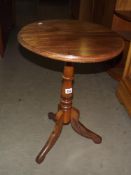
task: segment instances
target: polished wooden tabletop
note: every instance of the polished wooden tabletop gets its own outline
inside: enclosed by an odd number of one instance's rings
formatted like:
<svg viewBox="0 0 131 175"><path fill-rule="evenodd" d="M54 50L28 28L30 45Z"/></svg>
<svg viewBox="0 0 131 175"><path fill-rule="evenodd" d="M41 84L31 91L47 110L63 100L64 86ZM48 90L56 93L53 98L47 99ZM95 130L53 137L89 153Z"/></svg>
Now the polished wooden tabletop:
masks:
<svg viewBox="0 0 131 175"><path fill-rule="evenodd" d="M76 20L50 20L46 21L41 21L30 24L22 28L18 35L18 40L20 44L31 51L36 53L42 56L57 60L68 62L75 62L84 63L99 62L111 59L120 54L124 47L124 41L114 32L100 25L85 22L81 22Z"/></svg>

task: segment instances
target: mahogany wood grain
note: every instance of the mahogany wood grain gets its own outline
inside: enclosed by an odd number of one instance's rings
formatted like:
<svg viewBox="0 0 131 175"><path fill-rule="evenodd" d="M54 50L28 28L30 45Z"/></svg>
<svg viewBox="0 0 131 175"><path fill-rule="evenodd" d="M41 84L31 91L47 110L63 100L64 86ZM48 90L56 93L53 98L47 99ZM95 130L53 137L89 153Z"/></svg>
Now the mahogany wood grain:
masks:
<svg viewBox="0 0 131 175"><path fill-rule="evenodd" d="M45 158L45 157L50 150L52 148L59 137L63 126L65 124L71 123L73 129L79 134L94 141L97 144L101 143L102 139L99 135L86 128L79 120L79 111L72 106L73 92L74 68L73 64L70 62L78 62L83 63L104 61L112 58L116 56L122 52L124 44L123 40L115 33L99 25L84 22L64 20L54 20L52 21L44 21L27 25L19 32L18 37L19 42L26 48L40 55L53 59L67 62L64 67L62 85L61 89L60 102L58 106L58 110L55 114L53 113L49 113L48 117L54 120L56 124L54 129L45 145L41 150L36 159L36 163L41 163Z"/></svg>
<svg viewBox="0 0 131 175"><path fill-rule="evenodd" d="M22 28L18 35L18 39L21 44L26 48L42 56L57 60L68 62L77 62L84 63L95 62L99 62L111 59L121 53L124 47L124 43L122 39L114 32L100 25L85 22L81 22L76 20L51 20L47 21L43 21L35 23L30 24Z"/></svg>

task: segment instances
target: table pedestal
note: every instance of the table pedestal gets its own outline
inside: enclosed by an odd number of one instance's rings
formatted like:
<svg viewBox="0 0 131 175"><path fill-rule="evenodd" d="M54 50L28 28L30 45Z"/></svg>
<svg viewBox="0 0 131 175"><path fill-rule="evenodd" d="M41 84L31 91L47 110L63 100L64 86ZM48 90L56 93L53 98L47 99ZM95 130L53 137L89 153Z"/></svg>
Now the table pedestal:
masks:
<svg viewBox="0 0 131 175"><path fill-rule="evenodd" d="M45 145L40 152L36 158L36 162L40 164L45 158L47 154L54 145L60 135L61 132L64 124L68 124L71 123L72 128L79 134L94 141L94 143L98 144L101 143L102 139L100 136L86 128L79 120L79 112L76 108L72 107L73 91L73 85L74 73L74 69L73 65L69 64L66 64L66 65L64 68L63 78L61 92L61 96L60 103L58 106L58 111L56 114L52 113L49 113L48 115L49 119L53 119L55 122L55 127L48 140Z"/></svg>

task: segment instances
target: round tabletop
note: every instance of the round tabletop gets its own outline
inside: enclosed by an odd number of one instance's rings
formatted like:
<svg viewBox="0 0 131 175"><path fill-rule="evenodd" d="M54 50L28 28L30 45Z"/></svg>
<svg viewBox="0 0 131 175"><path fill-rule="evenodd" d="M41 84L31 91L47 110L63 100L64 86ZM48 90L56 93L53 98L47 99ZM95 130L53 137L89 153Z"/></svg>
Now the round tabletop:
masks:
<svg viewBox="0 0 131 175"><path fill-rule="evenodd" d="M99 62L111 59L115 57L121 53L124 47L124 42L122 38L114 32L100 25L91 23L76 21L78 20L50 20L46 21L42 21L33 23L23 27L18 35L18 40L22 46L42 56L57 60L68 62L88 63Z"/></svg>

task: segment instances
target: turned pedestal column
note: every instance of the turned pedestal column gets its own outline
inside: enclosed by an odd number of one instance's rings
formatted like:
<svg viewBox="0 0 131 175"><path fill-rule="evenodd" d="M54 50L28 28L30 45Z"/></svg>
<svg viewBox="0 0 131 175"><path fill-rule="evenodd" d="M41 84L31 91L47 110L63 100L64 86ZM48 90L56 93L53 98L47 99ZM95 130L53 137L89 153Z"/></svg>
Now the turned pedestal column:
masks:
<svg viewBox="0 0 131 175"><path fill-rule="evenodd" d="M46 155L55 143L58 138L60 135L63 125L64 124L69 124L71 121L71 125L74 130L79 134L82 136L86 137L93 140L94 142L98 144L101 143L102 139L101 137L88 129L82 124L79 121L79 112L76 108L72 107L73 89L74 70L74 67L70 65L67 64L64 68L63 78L61 92L60 103L58 106L58 111L56 114L52 113L50 113L48 114L49 118L54 120L56 123L55 129L54 129L45 145L42 149L38 155L36 159L37 163L41 163L44 159Z"/></svg>

